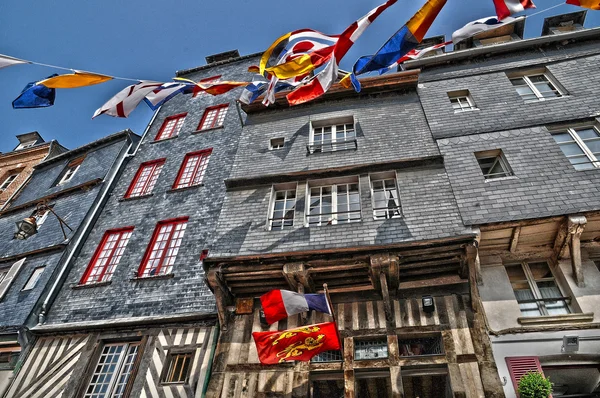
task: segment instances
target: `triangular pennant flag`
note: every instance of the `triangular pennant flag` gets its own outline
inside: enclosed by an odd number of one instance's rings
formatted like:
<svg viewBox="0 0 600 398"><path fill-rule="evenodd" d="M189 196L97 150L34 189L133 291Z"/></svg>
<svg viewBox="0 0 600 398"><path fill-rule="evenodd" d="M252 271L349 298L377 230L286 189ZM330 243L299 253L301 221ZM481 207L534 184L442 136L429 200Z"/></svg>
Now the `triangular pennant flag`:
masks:
<svg viewBox="0 0 600 398"><path fill-rule="evenodd" d="M174 83L166 83L159 87L151 91L144 99L147 105L153 110L155 110L174 97L178 94L185 91L186 89L195 87L190 84L178 83Z"/></svg>
<svg viewBox="0 0 600 398"><path fill-rule="evenodd" d="M133 85L129 86L119 92L94 113L92 119L102 114L105 114L116 117L127 117L147 95L155 89L163 85L163 83L147 81L143 81Z"/></svg>
<svg viewBox="0 0 600 398"><path fill-rule="evenodd" d="M57 88L61 89L72 88L76 88L94 85L102 83L113 79L112 77L83 71L74 71L74 74L66 74L43 80L37 83L50 88Z"/></svg>
<svg viewBox="0 0 600 398"><path fill-rule="evenodd" d="M54 105L55 97L55 89L48 88L35 82L30 82L25 87L20 94L12 103L13 109L22 109L33 108L48 107ZM56 76L56 73L49 78Z"/></svg>
<svg viewBox="0 0 600 398"><path fill-rule="evenodd" d="M453 33L452 38L453 43L455 44L474 36L479 33L494 30L507 25L523 20L526 17L517 17L519 18L507 17L500 21L494 16L492 16L473 21L467 24Z"/></svg>
<svg viewBox="0 0 600 398"><path fill-rule="evenodd" d="M594 10L600 10L600 0L567 0L566 3L567 4L573 5L577 6Z"/></svg>
<svg viewBox="0 0 600 398"><path fill-rule="evenodd" d="M0 69L6 67L15 65L20 64L27 64L32 62L24 60L23 60L0 54Z"/></svg>

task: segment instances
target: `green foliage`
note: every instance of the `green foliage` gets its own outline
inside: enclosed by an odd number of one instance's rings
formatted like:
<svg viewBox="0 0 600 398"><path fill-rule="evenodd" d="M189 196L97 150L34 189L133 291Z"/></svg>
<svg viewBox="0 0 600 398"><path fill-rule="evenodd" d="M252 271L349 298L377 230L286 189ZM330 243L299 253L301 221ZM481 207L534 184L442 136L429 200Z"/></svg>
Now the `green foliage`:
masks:
<svg viewBox="0 0 600 398"><path fill-rule="evenodd" d="M518 391L520 398L548 398L552 392L552 384L549 379L546 379L541 373L530 371L521 378L518 387Z"/></svg>

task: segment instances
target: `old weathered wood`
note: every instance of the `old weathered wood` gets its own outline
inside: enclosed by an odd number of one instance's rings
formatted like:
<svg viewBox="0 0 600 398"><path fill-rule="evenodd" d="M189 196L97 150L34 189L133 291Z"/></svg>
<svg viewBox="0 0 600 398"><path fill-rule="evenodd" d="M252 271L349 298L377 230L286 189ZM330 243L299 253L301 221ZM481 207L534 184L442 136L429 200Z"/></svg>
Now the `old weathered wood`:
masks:
<svg viewBox="0 0 600 398"><path fill-rule="evenodd" d="M381 272L379 276L380 286L383 298L384 308L385 314L385 318L389 327L392 327L393 319L392 306L388 288L387 278L385 273Z"/></svg>
<svg viewBox="0 0 600 398"><path fill-rule="evenodd" d="M569 246L570 250L571 263L573 272L573 276L575 281L579 287L584 287L585 285L584 277L581 260L581 254L580 239L587 222L586 218L582 216L571 216L568 220Z"/></svg>
<svg viewBox="0 0 600 398"><path fill-rule="evenodd" d="M521 231L521 227L514 227L512 237L510 243L509 251L513 253L517 251L518 244L519 242L519 238Z"/></svg>
<svg viewBox="0 0 600 398"><path fill-rule="evenodd" d="M223 281L219 271L215 267L207 272L207 281L215 295L218 312L218 317L221 328L226 331L228 326L227 317L228 312L226 307L233 302L233 298Z"/></svg>
<svg viewBox="0 0 600 398"><path fill-rule="evenodd" d="M355 385L354 362L354 340L351 338L345 338L344 341L343 353L344 363L344 376L345 398L355 398Z"/></svg>
<svg viewBox="0 0 600 398"><path fill-rule="evenodd" d="M563 220L557 232L554 244L553 245L553 256L556 260L560 260L562 257L565 249L568 243L568 224L567 220Z"/></svg>
<svg viewBox="0 0 600 398"><path fill-rule="evenodd" d="M483 285L483 280L481 274L481 268L479 256L478 243L480 243L476 240L469 244L465 246L467 260L469 267L470 272L474 273L477 285Z"/></svg>

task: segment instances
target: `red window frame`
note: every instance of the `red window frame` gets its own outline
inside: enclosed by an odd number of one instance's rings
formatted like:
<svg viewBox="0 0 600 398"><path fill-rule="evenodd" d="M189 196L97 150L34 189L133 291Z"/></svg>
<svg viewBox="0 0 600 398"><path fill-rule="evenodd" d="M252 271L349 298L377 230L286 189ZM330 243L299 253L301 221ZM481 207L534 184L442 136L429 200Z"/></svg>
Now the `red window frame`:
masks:
<svg viewBox="0 0 600 398"><path fill-rule="evenodd" d="M209 157L212 152L212 148L202 150L186 154L184 158L172 189L179 189L199 185L201 184L208 165ZM187 166L191 159L196 157L200 157L189 174L189 178L188 176L184 177L187 181L182 182L182 178L188 173ZM198 173L201 173L200 181L196 181Z"/></svg>
<svg viewBox="0 0 600 398"><path fill-rule="evenodd" d="M143 258L138 271L138 278L150 277L170 274L183 239L189 217L181 217L158 222L156 226L149 244ZM156 263L152 265L154 269L147 271L151 261ZM165 230L170 226L170 230ZM164 242L164 245L159 244Z"/></svg>
<svg viewBox="0 0 600 398"><path fill-rule="evenodd" d="M132 233L134 229L134 225L122 228L109 230L105 231L103 237L95 251L90 262L79 283L80 285L105 282L110 281L115 270L118 265ZM108 247L110 237L118 235L115 241L109 243L114 243L114 247ZM100 272L94 275L94 280L90 280L93 271L100 268ZM109 251L108 256L100 258L105 251ZM101 261L107 259L102 265L99 265Z"/></svg>
<svg viewBox="0 0 600 398"><path fill-rule="evenodd" d="M127 198L143 196L147 195L151 193L156 183L166 159L167 158L160 158L152 161L141 163L124 197ZM133 194L143 173L146 168L151 168L150 173L145 180L142 181L142 186L139 193Z"/></svg>
<svg viewBox="0 0 600 398"><path fill-rule="evenodd" d="M166 117L160 129L155 138L155 141L158 141L170 138L178 135L182 127L184 121L188 113L181 113L179 114L173 115ZM175 121L169 128L171 129L165 134L167 127L171 121Z"/></svg>
<svg viewBox="0 0 600 398"><path fill-rule="evenodd" d="M220 127L224 125L224 119L226 115L229 105L228 103L209 107L208 106L205 110L202 118L198 126L198 131L207 130ZM210 122L210 125L204 127L204 125L212 111L216 111L216 113Z"/></svg>
<svg viewBox="0 0 600 398"><path fill-rule="evenodd" d="M217 75L203 79L202 79L197 83L206 83L215 81L221 78L221 75ZM203 92L204 92L200 87L196 85L193 90L193 98L195 97L199 94Z"/></svg>

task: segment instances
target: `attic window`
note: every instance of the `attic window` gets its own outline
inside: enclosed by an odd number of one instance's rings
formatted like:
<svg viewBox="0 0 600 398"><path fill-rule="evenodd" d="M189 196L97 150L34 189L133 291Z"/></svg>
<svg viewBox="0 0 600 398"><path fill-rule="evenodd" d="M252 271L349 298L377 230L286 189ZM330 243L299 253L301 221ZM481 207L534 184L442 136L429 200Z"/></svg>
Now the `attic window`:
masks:
<svg viewBox="0 0 600 398"><path fill-rule="evenodd" d="M80 167L84 160L85 156L70 161L61 174L57 185L61 185L66 183L70 181L74 176Z"/></svg>
<svg viewBox="0 0 600 398"><path fill-rule="evenodd" d="M559 24L558 26L550 27L550 30L552 34L558 34L571 32L584 29L583 28L583 26L573 22L575 21L567 21L569 22L564 22Z"/></svg>
<svg viewBox="0 0 600 398"><path fill-rule="evenodd" d="M269 145L269 149L272 150L279 149L283 148L285 143L285 139L282 137L278 137L280 138L274 138L270 139Z"/></svg>
<svg viewBox="0 0 600 398"><path fill-rule="evenodd" d="M499 148L498 150L484 151L475 153L475 157L476 157L485 179L488 180L498 178L508 177L513 175L512 171L502 151Z"/></svg>
<svg viewBox="0 0 600 398"><path fill-rule="evenodd" d="M509 42L513 40L513 37L510 35L502 35L504 36L492 37L494 38L480 39L479 41L480 45L484 46L503 43Z"/></svg>

